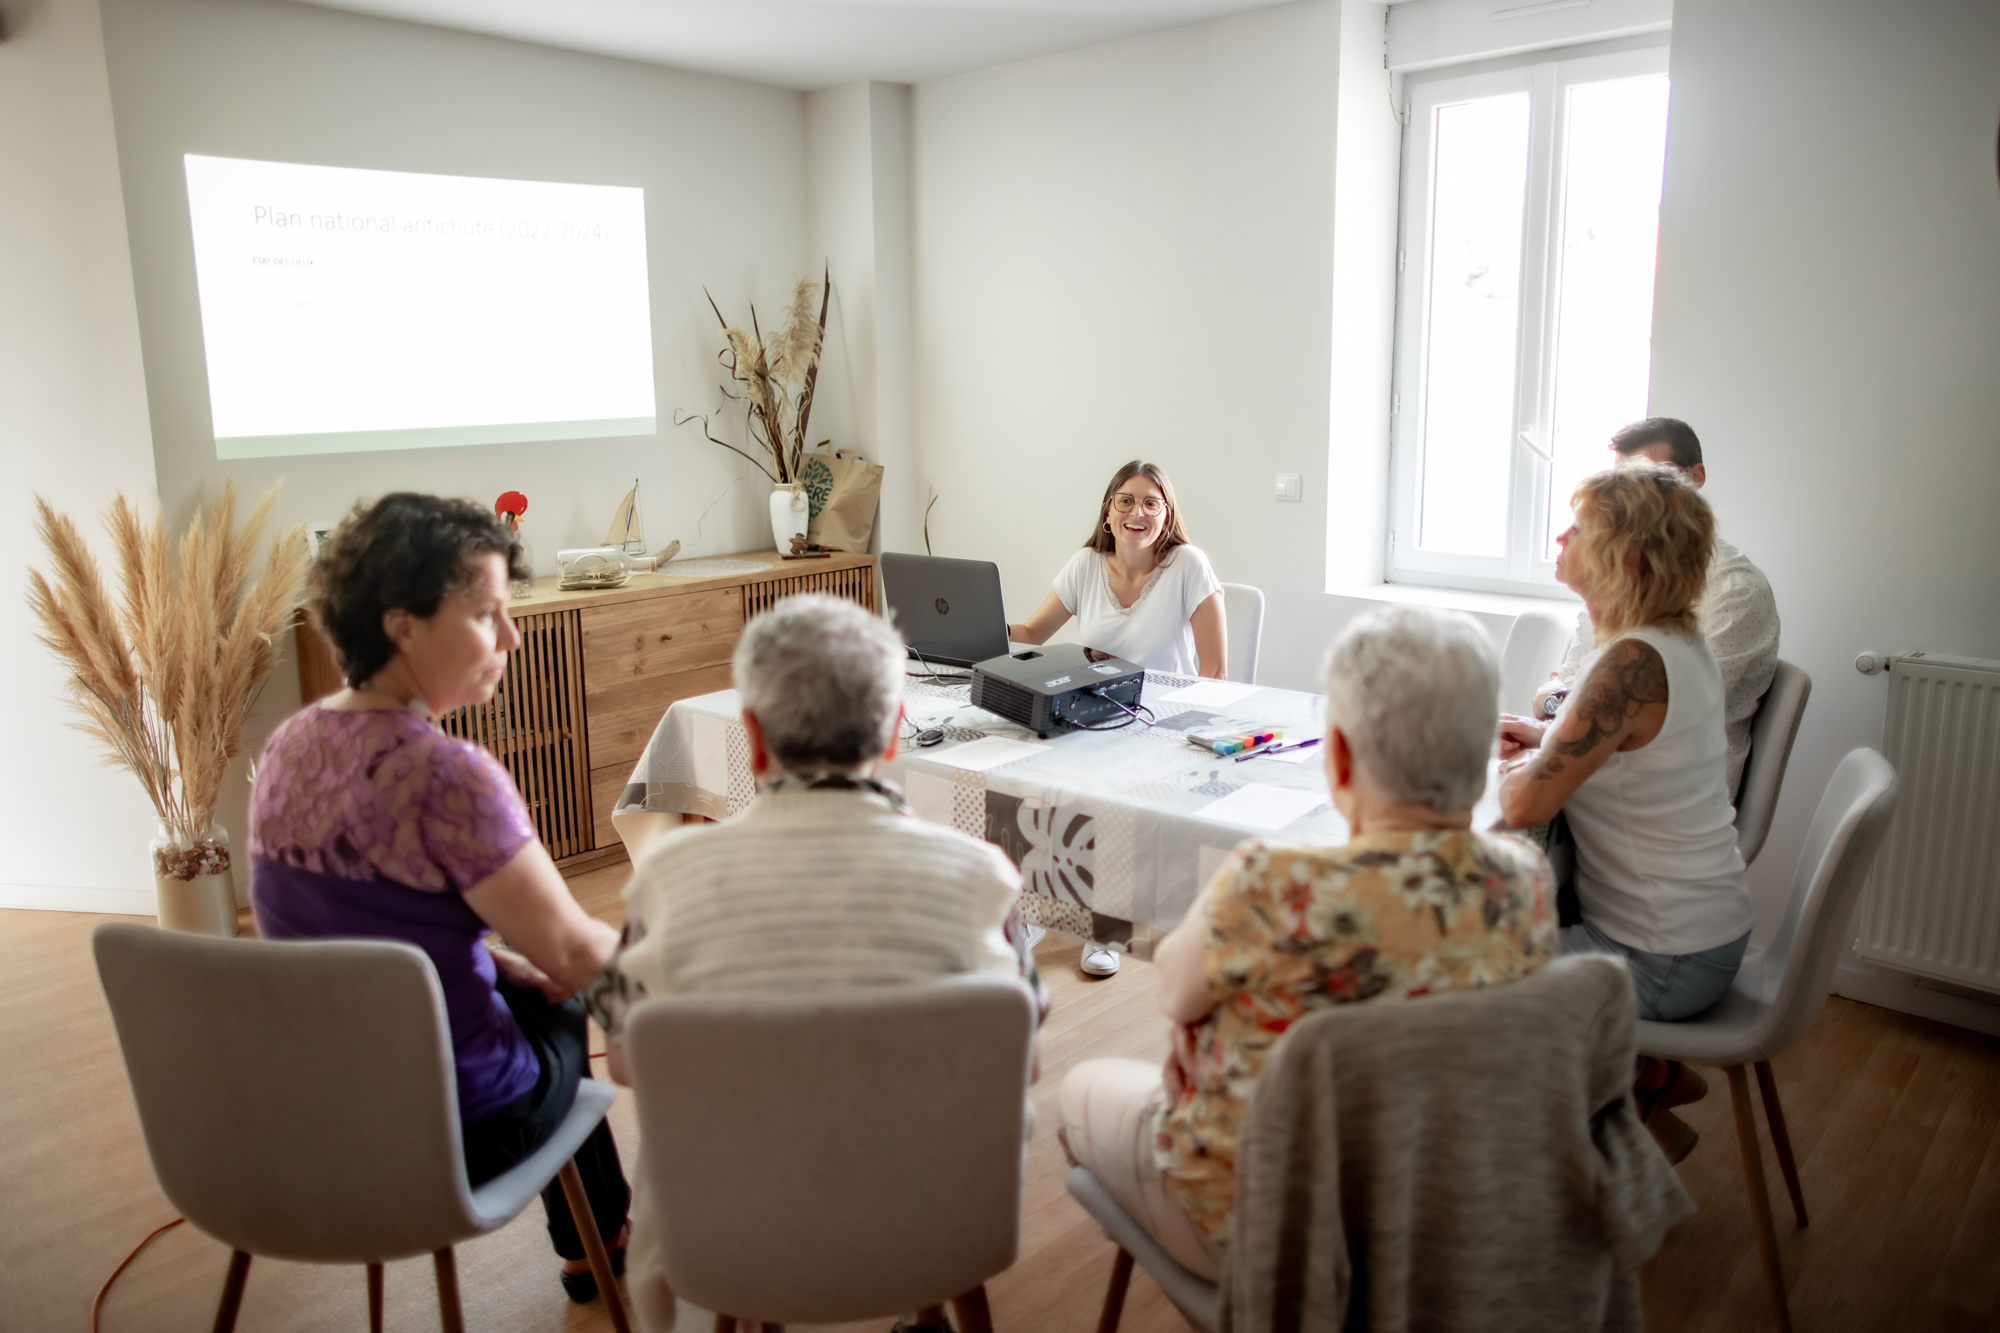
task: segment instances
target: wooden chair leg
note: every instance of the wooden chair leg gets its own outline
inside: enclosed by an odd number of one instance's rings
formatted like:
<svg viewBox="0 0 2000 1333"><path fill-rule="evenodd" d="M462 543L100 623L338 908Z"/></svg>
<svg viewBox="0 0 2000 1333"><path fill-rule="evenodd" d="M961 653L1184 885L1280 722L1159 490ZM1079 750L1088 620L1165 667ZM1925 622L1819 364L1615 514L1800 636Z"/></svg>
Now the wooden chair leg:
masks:
<svg viewBox="0 0 2000 1333"><path fill-rule="evenodd" d="M583 1241L590 1268L596 1279L616 1333L630 1333L630 1328L603 1239L600 1234L573 1157L562 1166L559 1177L577 1229Z"/></svg>
<svg viewBox="0 0 2000 1333"><path fill-rule="evenodd" d="M1778 1333L1791 1333L1788 1305L1773 1223L1744 1065L1727 1066L1738 1139L1766 1282L1772 1300Z"/></svg>
<svg viewBox="0 0 2000 1333"><path fill-rule="evenodd" d="M379 1263L368 1263L366 1267L367 1279L370 1333L383 1333L383 1265Z"/></svg>
<svg viewBox="0 0 2000 1333"><path fill-rule="evenodd" d="M1122 1316L1122 1308L1125 1301L1134 1264L1133 1256L1120 1246L1117 1253L1111 1277L1106 1293L1098 1327L1098 1333L1116 1333Z"/></svg>
<svg viewBox="0 0 2000 1333"><path fill-rule="evenodd" d="M991 1315L985 1291L982 1283L970 1291L953 1299L951 1303L958 1320L958 1333L992 1333Z"/></svg>
<svg viewBox="0 0 2000 1333"><path fill-rule="evenodd" d="M1781 1105L1773 1071L1769 1060L1755 1062L1755 1067L1767 1121L1781 1169L1793 1207L1797 1224L1801 1229L1809 1224L1783 1110Z"/></svg>
<svg viewBox="0 0 2000 1333"><path fill-rule="evenodd" d="M456 1272L455 1254L450 1246L433 1253L441 1321L443 1333L465 1333Z"/></svg>
<svg viewBox="0 0 2000 1333"><path fill-rule="evenodd" d="M231 1333L235 1326L247 1278L252 1255L236 1249L232 1254L214 1324L214 1333Z"/></svg>

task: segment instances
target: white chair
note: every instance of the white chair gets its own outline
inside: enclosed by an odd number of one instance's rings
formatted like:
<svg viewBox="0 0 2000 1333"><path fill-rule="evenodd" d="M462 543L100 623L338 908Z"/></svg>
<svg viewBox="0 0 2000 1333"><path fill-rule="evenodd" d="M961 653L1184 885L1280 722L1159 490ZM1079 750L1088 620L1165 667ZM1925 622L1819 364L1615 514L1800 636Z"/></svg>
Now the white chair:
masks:
<svg viewBox="0 0 2000 1333"><path fill-rule="evenodd" d="M1761 699L1751 724L1751 745L1738 786L1735 823L1738 835L1739 850L1746 865L1755 860L1767 838L1794 743L1812 687L1811 677L1801 669L1779 658L1771 684Z"/></svg>
<svg viewBox="0 0 2000 1333"><path fill-rule="evenodd" d="M1807 1224L1806 1210L1770 1060L1810 1029L1823 1007L1837 960L1848 942L1851 916L1896 804L1897 775L1884 756L1864 747L1848 753L1838 765L1812 821L1798 861L1785 914L1769 944L1747 955L1728 993L1714 1007L1690 1021L1639 1023L1638 1049L1663 1058L1722 1067L1728 1076L1738 1140L1766 1278L1779 1329L1790 1330L1788 1307L1744 1066L1755 1068L1773 1142L1799 1227Z"/></svg>
<svg viewBox="0 0 2000 1333"><path fill-rule="evenodd" d="M1499 706L1502 712L1523 715L1529 714L1534 695L1560 665L1576 624L1574 613L1564 615L1554 611L1528 610L1516 615L1501 654Z"/></svg>
<svg viewBox="0 0 2000 1333"><path fill-rule="evenodd" d="M1227 625L1228 680L1239 683L1254 684L1256 679L1266 598L1260 590L1250 585L1223 583L1224 608Z"/></svg>
<svg viewBox="0 0 2000 1333"><path fill-rule="evenodd" d="M1017 977L972 973L926 984L861 988L820 996L689 994L653 998L632 1009L625 1045L642 1129L642 1202L658 1230L661 1275L676 1294L716 1312L718 1325L848 1322L953 1304L963 1333L991 1333L984 1283L1014 1263L1019 1243L1026 1096L1035 1018L1035 998Z"/></svg>
<svg viewBox="0 0 2000 1333"><path fill-rule="evenodd" d="M572 1157L608 1111L616 1089L587 1078L551 1138L523 1162L476 1188L469 1186L463 1160L453 1055L441 992L430 958L408 943L371 940L292 942L212 939L124 923L98 926L92 940L152 1163L164 1194L190 1222L234 1249L214 1327L220 1333L233 1329L253 1253L302 1262L365 1264L372 1330L382 1329L383 1261L432 1253L445 1333L463 1333L453 1245L504 1226L559 1175L616 1331L627 1333L626 1313Z"/></svg>

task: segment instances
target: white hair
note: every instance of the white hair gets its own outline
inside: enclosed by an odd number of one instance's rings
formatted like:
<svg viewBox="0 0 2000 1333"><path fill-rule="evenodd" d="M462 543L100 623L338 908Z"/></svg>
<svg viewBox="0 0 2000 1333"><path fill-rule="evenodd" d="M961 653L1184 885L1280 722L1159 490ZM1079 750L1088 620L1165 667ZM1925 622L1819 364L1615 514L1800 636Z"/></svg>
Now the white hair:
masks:
<svg viewBox="0 0 2000 1333"><path fill-rule="evenodd" d="M1400 803L1426 803L1441 813L1470 808L1481 796L1497 724L1498 663L1488 636L1469 615L1398 605L1365 615L1350 624L1331 649L1326 664L1327 724L1342 731L1354 756L1358 776L1381 795Z"/></svg>
<svg viewBox="0 0 2000 1333"><path fill-rule="evenodd" d="M898 632L886 621L851 601L817 594L787 597L748 623L733 657L733 676L745 709L758 718L768 751L779 766L799 771L853 769L879 756L890 746L902 700L905 646Z"/></svg>

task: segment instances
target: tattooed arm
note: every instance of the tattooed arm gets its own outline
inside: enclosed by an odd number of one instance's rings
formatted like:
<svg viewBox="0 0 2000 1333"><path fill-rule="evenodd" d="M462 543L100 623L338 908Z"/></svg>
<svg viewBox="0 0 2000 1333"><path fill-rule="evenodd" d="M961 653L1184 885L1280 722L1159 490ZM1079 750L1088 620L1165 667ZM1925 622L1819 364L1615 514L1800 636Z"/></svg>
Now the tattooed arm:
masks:
<svg viewBox="0 0 2000 1333"><path fill-rule="evenodd" d="M1664 663L1655 649L1641 640L1625 639L1608 647L1577 687L1563 712L1551 723L1537 751L1507 769L1498 790L1504 819L1514 828L1530 828L1552 819L1566 801L1614 752L1641 748L1657 736L1667 716L1668 690Z"/></svg>

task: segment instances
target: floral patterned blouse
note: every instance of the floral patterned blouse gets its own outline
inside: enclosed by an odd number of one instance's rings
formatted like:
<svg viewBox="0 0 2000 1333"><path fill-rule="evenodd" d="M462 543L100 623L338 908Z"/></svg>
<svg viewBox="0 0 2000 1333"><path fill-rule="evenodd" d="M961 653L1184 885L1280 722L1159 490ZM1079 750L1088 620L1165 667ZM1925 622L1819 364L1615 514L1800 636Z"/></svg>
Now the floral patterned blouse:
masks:
<svg viewBox="0 0 2000 1333"><path fill-rule="evenodd" d="M1284 847L1253 840L1241 844L1203 894L1200 911L1207 925L1206 969L1215 1006L1207 1016L1176 1033L1182 1087L1170 1089L1156 1122L1155 1148L1166 1187L1207 1235L1221 1239L1231 1210L1239 1118L1266 1056L1293 1021L1320 1007L1499 984L1523 977L1560 953L1550 870L1542 854L1511 836L1463 831L1367 833L1338 848Z"/></svg>

